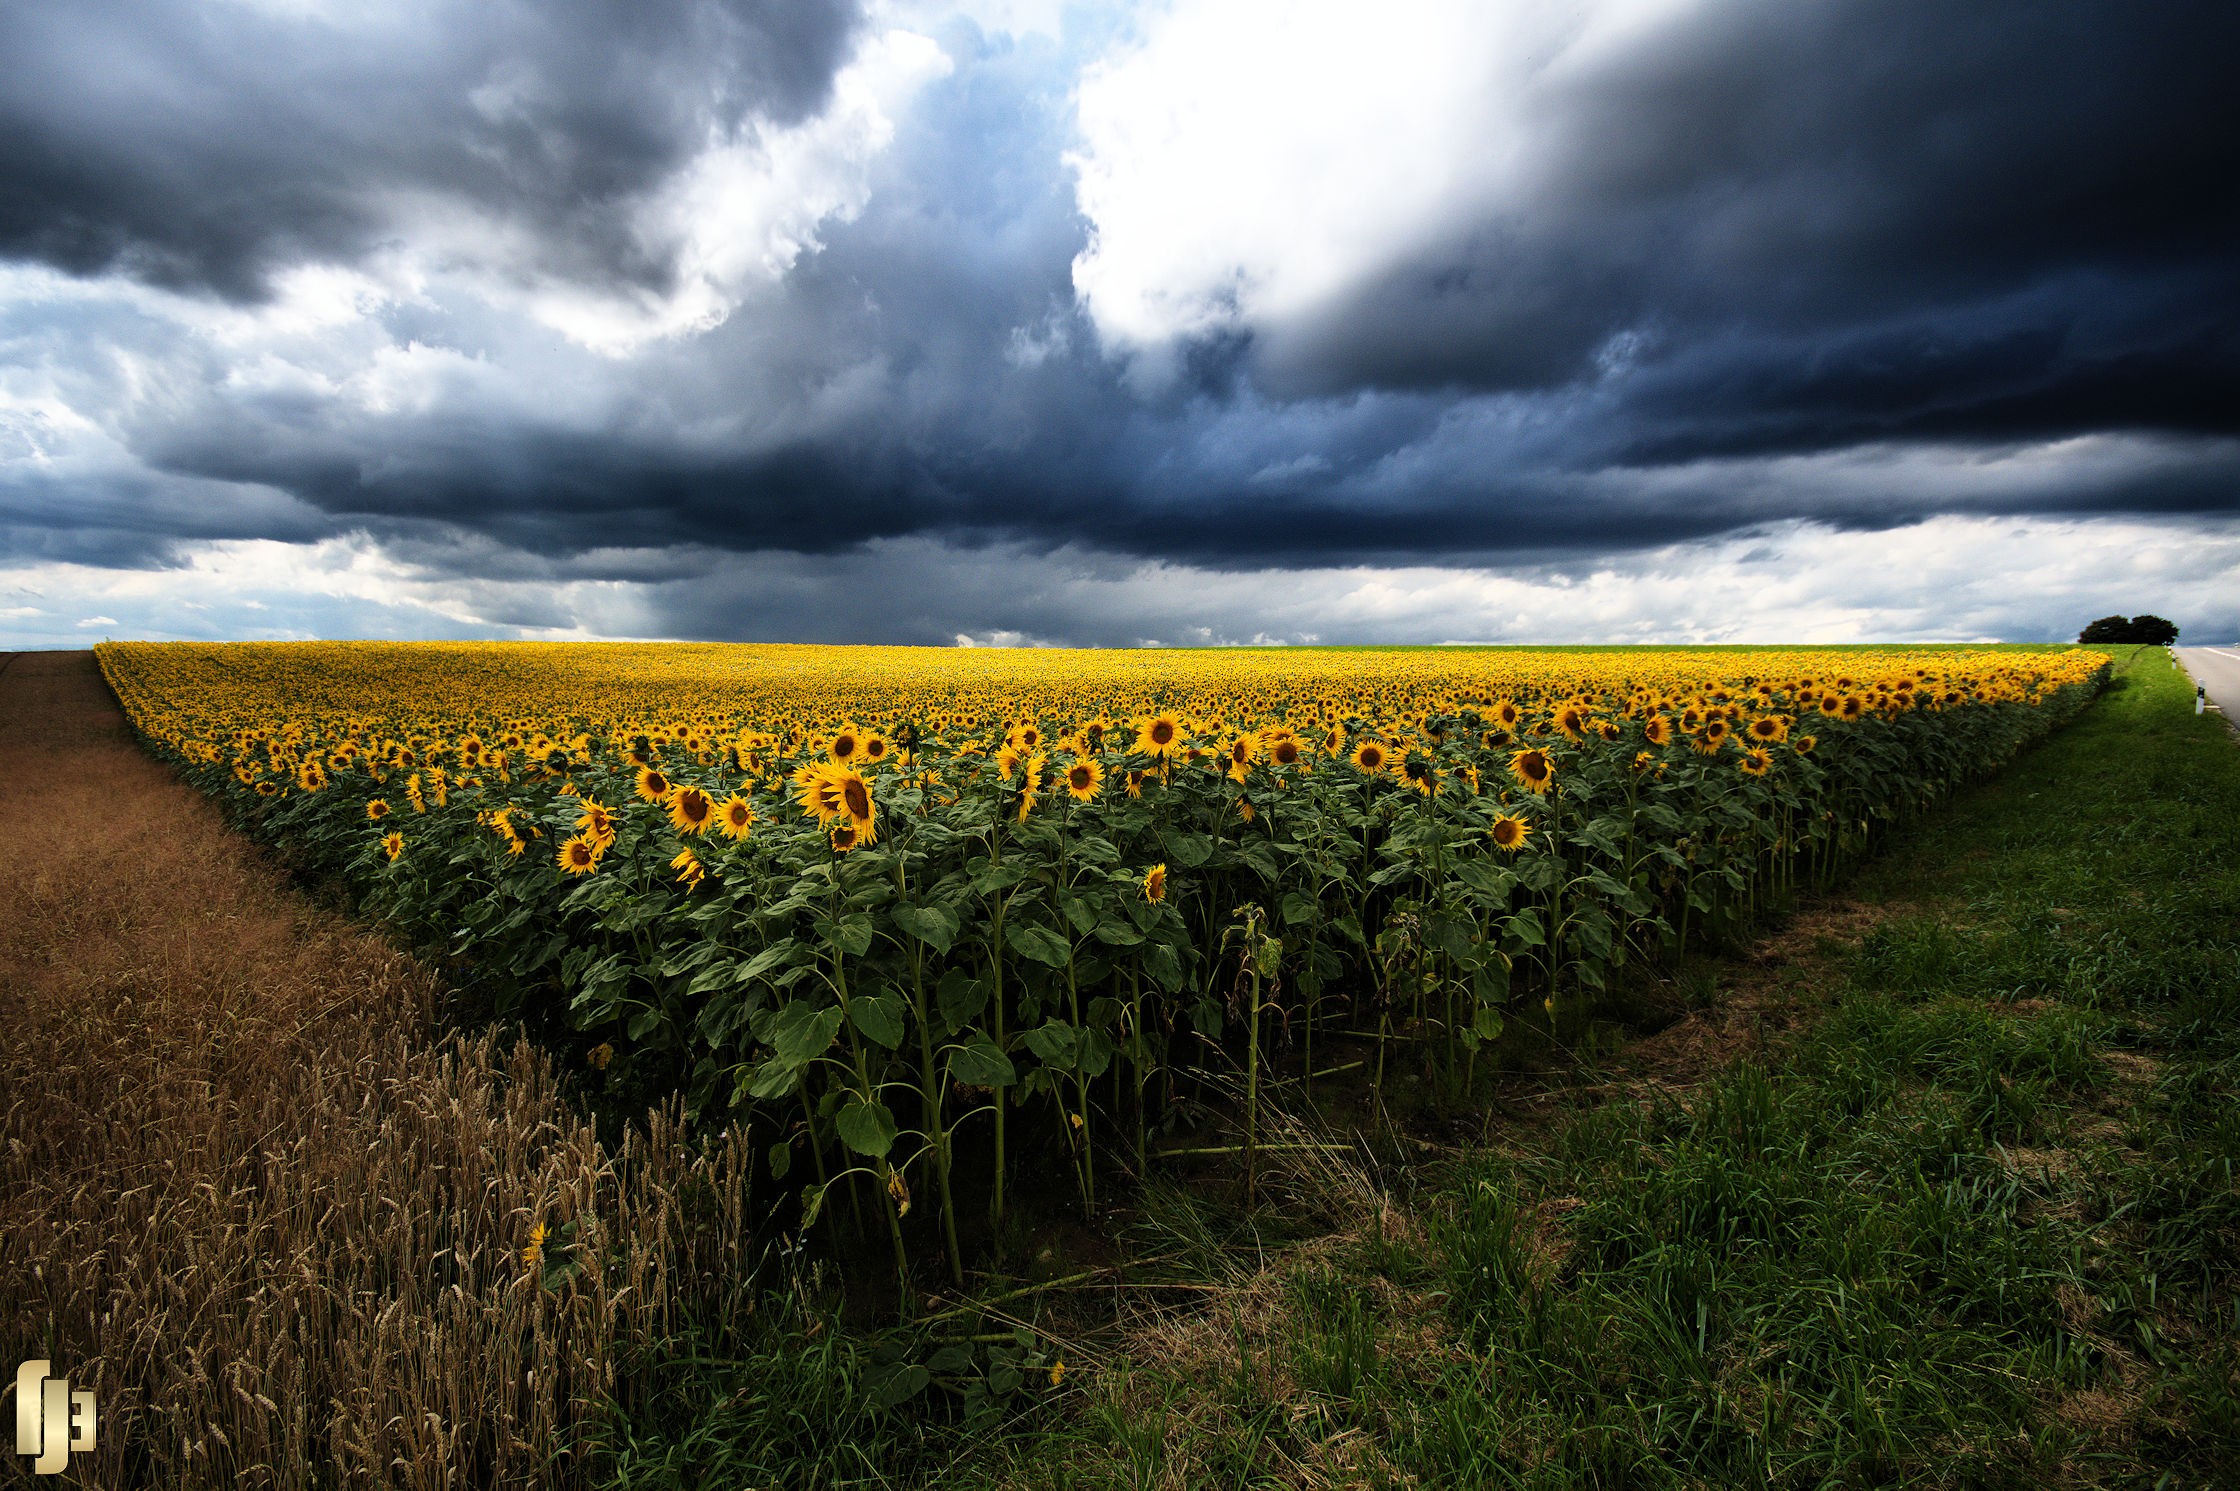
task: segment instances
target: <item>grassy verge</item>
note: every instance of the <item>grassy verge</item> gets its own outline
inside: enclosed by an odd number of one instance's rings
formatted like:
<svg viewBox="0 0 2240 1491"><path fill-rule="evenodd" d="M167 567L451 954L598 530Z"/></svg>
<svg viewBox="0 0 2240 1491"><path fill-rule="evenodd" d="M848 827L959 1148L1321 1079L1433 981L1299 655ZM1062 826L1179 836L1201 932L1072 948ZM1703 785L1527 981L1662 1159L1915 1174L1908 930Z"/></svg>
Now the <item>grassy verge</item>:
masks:
<svg viewBox="0 0 2240 1491"><path fill-rule="evenodd" d="M2157 653L2138 661L2087 716L1901 845L1851 889L1858 902L1788 938L1781 959L1694 970L1739 986L1692 1021L1720 1055L1662 1037L1575 1081L1554 1115L1490 1125L1493 1143L1383 1172L1324 1159L1302 1180L1327 1226L1271 1244L1267 1227L1181 1191L1143 1198L1137 1247L1169 1260L1169 1283L1142 1286L1070 1350L1082 1365L1022 1432L949 1431L936 1480L1038 1486L2213 1486L2240 1461L2240 1190L2240 758L2217 720L2198 720ZM897 1459L854 1479L916 1478Z"/></svg>

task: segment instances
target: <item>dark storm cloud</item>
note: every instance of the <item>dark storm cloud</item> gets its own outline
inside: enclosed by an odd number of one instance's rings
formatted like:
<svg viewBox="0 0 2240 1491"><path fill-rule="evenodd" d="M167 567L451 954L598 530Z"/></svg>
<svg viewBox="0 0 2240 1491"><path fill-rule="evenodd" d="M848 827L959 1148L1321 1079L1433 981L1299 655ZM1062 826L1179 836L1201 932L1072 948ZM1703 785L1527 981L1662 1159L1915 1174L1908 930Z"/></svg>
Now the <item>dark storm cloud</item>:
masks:
<svg viewBox="0 0 2240 1491"><path fill-rule="evenodd" d="M867 201L718 327L606 360L485 305L398 303L381 313L387 337L456 352L476 375L417 403L244 388L219 352L172 349L146 325L55 321L38 357L127 345L162 397L106 372L104 429L149 472L75 523L58 486L0 486L16 552L73 542L140 563L189 538L371 533L410 563L480 581L612 579L651 586L678 631L720 635L726 617L818 618L826 633L946 641L949 589L990 586L1055 553L1153 556L1231 573L1272 565L1592 556L1801 518L1871 530L1942 514L2217 513L2240 508L2240 100L2223 76L2240 50L2240 9L2224 4L1759 3L1718 7L1679 44L1640 49L1570 81L1535 125L1533 185L1493 214L1457 218L1312 316L1184 347L1173 381L1151 386L1103 354L1070 277L1088 236L1065 163L1077 52L947 30L954 72L925 86L871 171ZM858 23L851 8L773 2L760 7L441 5L339 31L242 7L17 5L0 13L0 255L251 299L290 264L354 260L404 232L433 198L517 227L533 272L661 289L673 269L632 230L637 199L739 118L801 119L821 108ZM866 564L868 603L817 598L869 540L938 543L950 568ZM2032 443L2114 438L2117 458L2015 466ZM973 609L974 626L1033 634L1034 588ZM706 556L781 552L741 572Z"/></svg>
<svg viewBox="0 0 2240 1491"><path fill-rule="evenodd" d="M462 206L529 233L551 272L658 284L670 270L630 233L630 203L709 139L751 117L790 122L821 107L856 20L855 0L594 0L558 6L515 0L442 0L394 8L341 4L328 17L201 0L9 0L0 18L0 255L40 260L80 275L115 270L161 285L253 299L274 270L307 259L351 261L408 228L410 213Z"/></svg>

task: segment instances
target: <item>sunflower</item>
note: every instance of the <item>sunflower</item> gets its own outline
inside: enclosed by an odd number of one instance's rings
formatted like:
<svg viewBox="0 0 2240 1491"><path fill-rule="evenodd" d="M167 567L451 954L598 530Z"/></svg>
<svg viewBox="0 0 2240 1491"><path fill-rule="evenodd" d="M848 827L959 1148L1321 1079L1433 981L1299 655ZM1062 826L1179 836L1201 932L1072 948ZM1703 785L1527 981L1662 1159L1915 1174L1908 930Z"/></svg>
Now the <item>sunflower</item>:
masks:
<svg viewBox="0 0 2240 1491"><path fill-rule="evenodd" d="M890 746L887 740L876 734L870 734L863 741L861 751L862 759L874 763L881 761L889 754Z"/></svg>
<svg viewBox="0 0 2240 1491"><path fill-rule="evenodd" d="M833 826L829 835L830 846L835 852L846 853L857 847L860 841L857 831L850 823L842 822Z"/></svg>
<svg viewBox="0 0 2240 1491"><path fill-rule="evenodd" d="M1512 700L1504 699L1493 706L1492 716L1504 730L1514 731L1522 718L1520 709Z"/></svg>
<svg viewBox="0 0 2240 1491"><path fill-rule="evenodd" d="M1352 763L1363 774L1373 776L1380 774L1386 767L1389 760L1389 752L1382 743L1372 740L1363 740L1356 748L1351 757Z"/></svg>
<svg viewBox="0 0 2240 1491"><path fill-rule="evenodd" d="M1269 758L1273 764L1282 767L1290 767L1298 765L1302 759L1302 750L1296 738L1287 734L1275 740L1269 750Z"/></svg>
<svg viewBox="0 0 2240 1491"><path fill-rule="evenodd" d="M562 842L557 855L558 866L566 873L577 876L587 875L597 868L600 859L601 847L598 842L580 833Z"/></svg>
<svg viewBox="0 0 2240 1491"><path fill-rule="evenodd" d="M394 862L404 850L404 839L402 833L393 831L384 836L380 842L380 847L388 860Z"/></svg>
<svg viewBox="0 0 2240 1491"><path fill-rule="evenodd" d="M1809 755L1816 749L1817 743L1816 735L1807 734L1799 737L1795 740L1793 748L1798 755Z"/></svg>
<svg viewBox="0 0 2240 1491"><path fill-rule="evenodd" d="M665 801L674 786L669 778L657 768L647 765L640 768L637 774L635 792L637 797L646 802L659 804Z"/></svg>
<svg viewBox="0 0 2240 1491"><path fill-rule="evenodd" d="M1037 751L1025 763L1016 821L1024 822L1040 800L1042 794L1049 784L1046 757Z"/></svg>
<svg viewBox="0 0 2240 1491"><path fill-rule="evenodd" d="M615 835L615 826L611 811L595 800L581 800L579 814L574 825L582 834L602 844L612 841Z"/></svg>
<svg viewBox="0 0 2240 1491"><path fill-rule="evenodd" d="M1523 818L1507 814L1500 814L1495 817L1487 832L1495 847L1507 852L1513 853L1525 848L1531 832L1530 826Z"/></svg>
<svg viewBox="0 0 2240 1491"><path fill-rule="evenodd" d="M1180 744L1182 732L1178 718L1171 713L1161 713L1146 720L1142 723L1133 747L1135 752L1162 758L1170 756Z"/></svg>
<svg viewBox="0 0 2240 1491"><path fill-rule="evenodd" d="M1324 755L1335 758L1343 753L1346 737L1343 727L1336 725L1331 725L1322 738L1321 749Z"/></svg>
<svg viewBox="0 0 2240 1491"><path fill-rule="evenodd" d="M717 823L726 835L735 841L747 838L756 815L750 802L734 792L717 808Z"/></svg>
<svg viewBox="0 0 2240 1491"><path fill-rule="evenodd" d="M1419 751L1409 751L1399 765L1399 774L1406 783L1424 796L1435 795L1439 784L1439 778L1433 759Z"/></svg>
<svg viewBox="0 0 2240 1491"><path fill-rule="evenodd" d="M680 851L670 862L670 867L678 871L675 880L685 885L688 890L696 889L705 878L706 871L691 849L687 848Z"/></svg>
<svg viewBox="0 0 2240 1491"><path fill-rule="evenodd" d="M1080 802L1087 802L1095 798L1101 789L1104 771L1100 763L1093 758L1075 760L1067 769L1065 776L1066 790L1073 799Z"/></svg>
<svg viewBox="0 0 2240 1491"><path fill-rule="evenodd" d="M1225 773L1233 780L1241 783L1249 777L1251 765L1257 754L1257 744L1251 735L1241 734L1234 737L1223 753L1227 763Z"/></svg>
<svg viewBox="0 0 2240 1491"><path fill-rule="evenodd" d="M271 779L262 779L255 782L254 789L259 795L268 798L276 795L280 790L279 784Z"/></svg>
<svg viewBox="0 0 2240 1491"><path fill-rule="evenodd" d="M1738 764L1739 769L1746 774L1756 777L1765 777L1770 770L1773 762L1772 754L1765 746L1754 746L1746 750Z"/></svg>
<svg viewBox="0 0 2240 1491"><path fill-rule="evenodd" d="M1140 799L1142 795L1142 787L1147 773L1141 770L1129 770L1125 777L1125 793L1129 799Z"/></svg>
<svg viewBox="0 0 2240 1491"><path fill-rule="evenodd" d="M1530 748L1512 753L1509 766L1510 773L1523 787L1536 794L1545 793L1551 784L1555 773L1552 759L1544 749Z"/></svg>
<svg viewBox="0 0 2240 1491"><path fill-rule="evenodd" d="M317 759L305 760L296 770L296 781L300 789L308 793L314 793L321 790L327 785L328 779L325 769Z"/></svg>
<svg viewBox="0 0 2240 1491"><path fill-rule="evenodd" d="M844 765L858 757L863 747L863 734L851 725L837 731L826 744L826 752L834 763Z"/></svg>
<svg viewBox="0 0 2240 1491"><path fill-rule="evenodd" d="M1644 722L1643 729L1644 738L1650 745L1661 746L1669 742L1672 735L1671 721L1660 713L1651 716Z"/></svg>
<svg viewBox="0 0 2240 1491"><path fill-rule="evenodd" d="M1779 743L1787 737L1788 723L1784 718L1774 715L1760 715L1752 719L1745 732L1752 741L1760 743Z"/></svg>
<svg viewBox="0 0 2240 1491"><path fill-rule="evenodd" d="M1167 867L1163 862L1149 868L1144 875L1141 883L1143 896L1147 901L1155 904L1163 902L1167 895Z"/></svg>
<svg viewBox="0 0 2240 1491"><path fill-rule="evenodd" d="M368 801L365 806L365 813L368 821L376 821L388 815L391 810L386 800L377 798Z"/></svg>
<svg viewBox="0 0 2240 1491"><path fill-rule="evenodd" d="M713 800L700 788L693 786L680 786L671 793L668 802L668 817L679 833L701 834L714 822L716 809Z"/></svg>

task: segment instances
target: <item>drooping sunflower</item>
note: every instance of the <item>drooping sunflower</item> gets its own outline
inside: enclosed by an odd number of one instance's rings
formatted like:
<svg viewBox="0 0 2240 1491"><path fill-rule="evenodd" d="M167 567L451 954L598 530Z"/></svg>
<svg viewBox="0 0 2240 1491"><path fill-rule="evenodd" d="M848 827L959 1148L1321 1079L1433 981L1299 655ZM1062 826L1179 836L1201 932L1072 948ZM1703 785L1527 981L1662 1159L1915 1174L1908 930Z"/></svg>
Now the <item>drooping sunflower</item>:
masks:
<svg viewBox="0 0 2240 1491"><path fill-rule="evenodd" d="M679 833L696 835L704 832L715 821L716 805L707 793L698 787L686 785L677 787L670 795L668 802L668 817Z"/></svg>
<svg viewBox="0 0 2240 1491"><path fill-rule="evenodd" d="M1350 760L1356 769L1368 776L1377 776L1385 770L1390 758L1387 748L1380 742L1373 740L1364 740L1357 745Z"/></svg>
<svg viewBox="0 0 2240 1491"><path fill-rule="evenodd" d="M1509 765L1510 774L1527 790L1537 794L1545 793L1552 783L1555 773L1552 759L1544 749L1529 748L1512 753Z"/></svg>
<svg viewBox="0 0 2240 1491"><path fill-rule="evenodd" d="M706 876L705 868L689 848L684 848L670 861L670 867L678 871L675 880L685 885L689 891L698 887Z"/></svg>
<svg viewBox="0 0 2240 1491"><path fill-rule="evenodd" d="M597 868L600 858L600 844L580 833L563 842L558 851L557 860L559 868L568 874L576 876L587 875Z"/></svg>
<svg viewBox="0 0 2240 1491"><path fill-rule="evenodd" d="M718 825L727 836L734 840L743 840L748 836L756 817L751 802L734 792L722 803L718 805L717 816Z"/></svg>
<svg viewBox="0 0 2240 1491"><path fill-rule="evenodd" d="M1406 784L1424 796L1434 796L1439 786L1439 774L1431 757L1420 751L1408 751L1399 764L1399 775Z"/></svg>
<svg viewBox="0 0 2240 1491"><path fill-rule="evenodd" d="M1163 863L1153 865L1147 870L1142 880L1142 893L1147 901L1155 904L1163 902L1167 895L1167 866Z"/></svg>
<svg viewBox="0 0 2240 1491"><path fill-rule="evenodd" d="M1526 847L1531 831L1530 826L1523 818L1504 813L1496 816L1487 832L1495 847L1507 852L1514 853Z"/></svg>
<svg viewBox="0 0 2240 1491"><path fill-rule="evenodd" d="M637 773L635 791L637 797L646 802L660 804L667 798L674 785L664 772L653 766L641 766Z"/></svg>
<svg viewBox="0 0 2240 1491"><path fill-rule="evenodd" d="M580 801L580 811L574 825L580 833L603 845L615 837L615 825L611 811L595 800L585 799Z"/></svg>
<svg viewBox="0 0 2240 1491"><path fill-rule="evenodd" d="M1104 773L1102 765L1094 758L1075 759L1068 767L1065 776L1066 791L1075 801L1084 802L1093 800L1101 789Z"/></svg>

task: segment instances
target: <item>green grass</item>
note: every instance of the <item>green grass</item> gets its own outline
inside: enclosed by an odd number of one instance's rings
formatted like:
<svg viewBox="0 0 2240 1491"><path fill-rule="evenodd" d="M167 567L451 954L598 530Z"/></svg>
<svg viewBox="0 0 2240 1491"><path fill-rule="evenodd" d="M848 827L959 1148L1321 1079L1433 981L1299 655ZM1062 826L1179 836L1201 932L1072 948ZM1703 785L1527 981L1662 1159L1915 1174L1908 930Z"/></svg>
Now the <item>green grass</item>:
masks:
<svg viewBox="0 0 2240 1491"><path fill-rule="evenodd" d="M1556 1121L1492 1129L1498 1148L1438 1153L1390 1176L1373 1199L1356 1175L1320 1237L1283 1234L1183 1189L1147 1197L1129 1244L1196 1292L1145 1295L1085 1341L1068 1382L966 1421L931 1394L906 1413L860 1408L874 1347L839 1330L806 1342L795 1319L747 1375L687 1374L701 1398L730 1405L696 1429L641 1432L621 1485L982 1484L1069 1487L1380 1485L1434 1487L2215 1486L2240 1472L2240 1186L2240 755L2220 722L2190 715L2190 690L2150 652L2079 721L1898 844L1851 887L1885 913L1865 939L1790 964L1780 975L1788 1033L1686 1089L1588 1075ZM740 1474L699 1482L678 1474L729 1454ZM1699 1001L1712 975L1682 979Z"/></svg>

